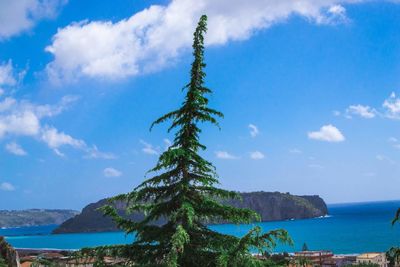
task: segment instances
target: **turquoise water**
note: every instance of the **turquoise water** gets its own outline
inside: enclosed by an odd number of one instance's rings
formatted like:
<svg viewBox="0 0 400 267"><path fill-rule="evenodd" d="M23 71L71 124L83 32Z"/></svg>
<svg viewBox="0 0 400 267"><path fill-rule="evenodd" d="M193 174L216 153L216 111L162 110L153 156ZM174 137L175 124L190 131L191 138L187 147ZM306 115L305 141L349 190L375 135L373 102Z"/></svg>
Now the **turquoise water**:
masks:
<svg viewBox="0 0 400 267"><path fill-rule="evenodd" d="M390 222L396 210L400 205L400 201L362 203L329 205L330 217L302 220L258 223L265 231L280 228L287 229L295 242L295 247L278 246L277 251L286 251L290 252L301 249L303 243L307 243L308 247L314 250L327 249L339 253L354 253L378 251L386 251L392 246L400 246L400 224L394 227L391 226ZM134 236L127 236L119 232L84 234L73 234L51 235L50 233L56 226L51 224L50 226L30 227L7 229L0 229L0 235L4 235L13 246L19 248L44 248L67 249L78 249L84 247L112 244L120 244L132 242ZM235 225L227 224L210 226L214 230L239 236L243 235L253 226L249 225Z"/></svg>

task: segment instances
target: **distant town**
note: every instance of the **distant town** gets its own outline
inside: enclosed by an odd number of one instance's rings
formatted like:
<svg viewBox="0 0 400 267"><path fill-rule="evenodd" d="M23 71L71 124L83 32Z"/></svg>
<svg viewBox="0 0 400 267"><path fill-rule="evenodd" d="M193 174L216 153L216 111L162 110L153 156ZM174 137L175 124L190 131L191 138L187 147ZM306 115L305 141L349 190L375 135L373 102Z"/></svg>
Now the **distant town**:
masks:
<svg viewBox="0 0 400 267"><path fill-rule="evenodd" d="M267 255L255 255L255 257L260 257L264 259L270 259L277 264L273 266L306 267L313 267L317 266L326 267L363 266L376 267L388 267L390 264L385 252L370 252L359 254L335 254L331 251L323 251L301 251L293 253L287 253ZM28 250L17 250L19 255L19 261L17 266L25 267L42 266L88 267L95 266L96 258L77 259L71 258L70 251L43 251L26 249ZM105 266L118 266L124 263L124 259L119 258L105 257L104 262ZM391 266L400 267L398 263Z"/></svg>

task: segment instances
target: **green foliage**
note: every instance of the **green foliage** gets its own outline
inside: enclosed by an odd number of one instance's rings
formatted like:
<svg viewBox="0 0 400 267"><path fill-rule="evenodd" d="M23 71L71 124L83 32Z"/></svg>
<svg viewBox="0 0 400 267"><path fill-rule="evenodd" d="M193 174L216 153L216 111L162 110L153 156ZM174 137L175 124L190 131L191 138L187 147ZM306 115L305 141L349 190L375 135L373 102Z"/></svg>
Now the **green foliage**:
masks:
<svg viewBox="0 0 400 267"><path fill-rule="evenodd" d="M206 65L204 61L204 35L207 29L206 24L207 18L203 14L194 33L193 52L194 60L191 66L191 80L183 89L186 93L182 106L178 109L166 114L154 122L151 127L169 120L172 121L168 131L174 131L175 135L172 146L160 156L157 165L149 171L156 174L136 187L132 192L114 197L111 202L123 201L127 202L127 212L144 212L145 217L142 221L134 222L122 217L112 205L101 208L105 214L112 217L119 227L127 233L134 233L137 237L131 245L103 247L92 250L82 251L82 255L88 255L101 259L106 255L125 258L130 265L134 263L140 266L203 266L228 266L232 267L247 266L265 266L266 262L253 256L250 251L272 251L278 242L293 243L285 230L276 230L263 234L260 227L255 227L242 238L223 234L210 230L206 224L210 222L228 221L235 223L248 223L261 218L253 210L237 208L222 204L221 200L239 198L238 193L217 188L218 177L214 166L198 153L207 147L199 142L201 131L199 124L210 123L219 127L217 118L224 117L222 113L208 107L209 99L205 96L213 91L204 86L205 73L203 70ZM167 222L162 225L157 225L153 222L163 217Z"/></svg>
<svg viewBox="0 0 400 267"><path fill-rule="evenodd" d="M8 264L6 262L4 258L3 260L3 258L0 254L0 267L8 267Z"/></svg>
<svg viewBox="0 0 400 267"><path fill-rule="evenodd" d="M392 267L399 264L400 262L400 248L398 247L393 247L389 249L390 250L386 252L386 256L389 262L389 266Z"/></svg>
<svg viewBox="0 0 400 267"><path fill-rule="evenodd" d="M276 254L272 254L272 255L267 252L262 255L266 258L265 263L266 266L288 266L290 262L290 256L287 252Z"/></svg>

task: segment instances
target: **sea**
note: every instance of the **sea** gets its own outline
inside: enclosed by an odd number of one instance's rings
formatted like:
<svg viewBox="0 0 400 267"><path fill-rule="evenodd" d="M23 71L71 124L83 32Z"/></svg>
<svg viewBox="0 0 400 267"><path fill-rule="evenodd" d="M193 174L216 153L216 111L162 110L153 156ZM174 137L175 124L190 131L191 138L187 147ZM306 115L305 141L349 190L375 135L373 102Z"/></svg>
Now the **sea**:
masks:
<svg viewBox="0 0 400 267"><path fill-rule="evenodd" d="M400 246L400 224L392 226L391 221L397 209L400 205L400 201L387 201L383 202L377 202L342 204L334 204L328 205L329 215L324 217L310 219L255 223L250 225L241 225L227 224L210 226L213 230L237 236L242 236L255 225L259 225L265 232L275 229L286 229L294 241L294 246L280 245L276 247L275 252L292 252L300 250L305 242L310 250L330 250L337 254L353 254L367 252L383 252L394 246ZM102 245L125 244L134 241L134 235L126 235L122 232L89 233L69 234L50 234L58 225L47 225L45 226L37 226L16 228L0 229L0 236L5 236L7 241L16 248L57 249L79 249L85 247L93 247Z"/></svg>

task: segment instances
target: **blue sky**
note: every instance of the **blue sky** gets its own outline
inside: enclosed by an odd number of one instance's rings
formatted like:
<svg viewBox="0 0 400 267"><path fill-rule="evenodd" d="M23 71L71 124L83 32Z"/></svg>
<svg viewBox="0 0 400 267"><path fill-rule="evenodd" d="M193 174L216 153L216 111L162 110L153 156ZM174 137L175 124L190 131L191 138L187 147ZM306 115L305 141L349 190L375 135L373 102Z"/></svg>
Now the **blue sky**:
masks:
<svg viewBox="0 0 400 267"><path fill-rule="evenodd" d="M210 104L225 114L221 131L205 124L201 140L209 147L204 155L217 166L222 187L240 191L278 191L296 194L319 194L329 203L398 199L400 164L400 19L400 4L395 1L376 1L326 0L317 1L257 0L250 4L246 1L209 0L137 1L20 0L0 2L0 209L45 208L80 208L101 198L128 191L144 179L146 171L152 167L172 136L166 133L166 124L149 132L149 126L154 119L178 106L183 98L181 87L188 82L191 59L190 47L193 29L199 16L204 13L209 16L209 31L206 37L207 86L214 90Z"/></svg>

